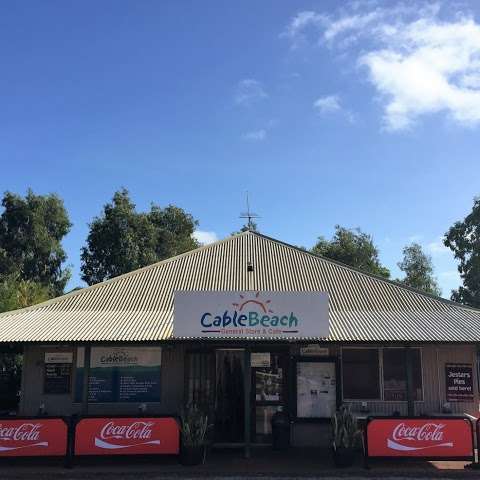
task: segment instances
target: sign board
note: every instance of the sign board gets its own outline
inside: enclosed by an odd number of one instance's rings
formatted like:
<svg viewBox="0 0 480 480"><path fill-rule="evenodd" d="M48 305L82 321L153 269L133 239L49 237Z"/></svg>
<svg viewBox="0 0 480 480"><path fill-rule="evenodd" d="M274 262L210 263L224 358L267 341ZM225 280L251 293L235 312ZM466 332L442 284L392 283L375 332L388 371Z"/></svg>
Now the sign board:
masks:
<svg viewBox="0 0 480 480"><path fill-rule="evenodd" d="M301 346L300 349L300 355L305 356L328 356L329 354L329 348L327 347L322 347L318 344L308 344L310 345Z"/></svg>
<svg viewBox="0 0 480 480"><path fill-rule="evenodd" d="M72 373L73 352L47 352L45 355L44 394L70 394Z"/></svg>
<svg viewBox="0 0 480 480"><path fill-rule="evenodd" d="M95 403L104 402L160 402L161 347L92 347L91 352L89 384L89 402Z"/></svg>
<svg viewBox="0 0 480 480"><path fill-rule="evenodd" d="M268 368L271 366L271 362L270 353L268 352L254 352L252 353L251 354L251 367L258 368Z"/></svg>
<svg viewBox="0 0 480 480"><path fill-rule="evenodd" d="M39 456L65 456L67 449L67 424L61 419L0 419L0 457Z"/></svg>
<svg viewBox="0 0 480 480"><path fill-rule="evenodd" d="M367 457L417 457L433 459L473 459L473 436L471 423L467 418L439 417L425 418L385 417L369 419L366 430Z"/></svg>
<svg viewBox="0 0 480 480"><path fill-rule="evenodd" d="M255 337L278 338L327 337L329 332L328 301L328 294L323 292L283 292L249 291L200 292L175 292L174 309L174 334L176 338L209 337L250 338Z"/></svg>
<svg viewBox="0 0 480 480"><path fill-rule="evenodd" d="M53 353L45 353L45 363L58 363L63 364L72 363L73 361L73 353L71 352L55 352Z"/></svg>
<svg viewBox="0 0 480 480"><path fill-rule="evenodd" d="M447 402L474 402L473 385L473 369L472 364L445 364L446 386L446 398Z"/></svg>
<svg viewBox="0 0 480 480"><path fill-rule="evenodd" d="M173 418L140 418L82 418L76 426L74 455L108 455L159 454L179 454L179 427L177 421Z"/></svg>

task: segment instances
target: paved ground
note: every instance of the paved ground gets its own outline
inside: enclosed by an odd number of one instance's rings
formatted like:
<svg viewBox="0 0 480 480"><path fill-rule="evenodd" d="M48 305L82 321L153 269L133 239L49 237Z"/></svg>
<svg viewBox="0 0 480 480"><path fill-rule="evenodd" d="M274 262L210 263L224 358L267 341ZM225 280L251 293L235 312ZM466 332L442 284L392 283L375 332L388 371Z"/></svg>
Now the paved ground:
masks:
<svg viewBox="0 0 480 480"><path fill-rule="evenodd" d="M118 457L114 459L83 459L76 464L73 469L65 469L61 463L51 461L0 459L0 480L81 480L100 479L111 480L170 479L189 478L197 480L204 478L210 480L225 478L229 480L252 478L302 478L342 479L389 478L405 479L436 478L448 479L469 478L480 478L480 471L465 470L463 462L386 462L373 464L371 469L365 470L360 457L354 467L346 469L335 469L329 450L315 449L293 449L288 452L274 452L269 449L252 451L252 459L245 459L240 451L211 452L206 464L194 467L187 467L180 465L176 457L146 458Z"/></svg>

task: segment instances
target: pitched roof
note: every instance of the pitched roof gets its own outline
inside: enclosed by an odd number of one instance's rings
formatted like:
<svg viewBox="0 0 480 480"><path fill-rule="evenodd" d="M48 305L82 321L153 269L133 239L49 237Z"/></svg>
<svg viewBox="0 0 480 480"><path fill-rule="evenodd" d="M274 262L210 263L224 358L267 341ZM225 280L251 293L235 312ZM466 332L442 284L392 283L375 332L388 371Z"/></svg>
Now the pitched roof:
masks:
<svg viewBox="0 0 480 480"><path fill-rule="evenodd" d="M25 309L0 314L0 342L139 341L156 341L173 339L173 300L175 291L243 291L247 290L272 291L320 291L329 293L330 329L329 341L480 342L480 310L470 308L405 287L397 283L367 274L254 232L245 232L84 289L73 292ZM246 271L249 260L253 265L253 272Z"/></svg>

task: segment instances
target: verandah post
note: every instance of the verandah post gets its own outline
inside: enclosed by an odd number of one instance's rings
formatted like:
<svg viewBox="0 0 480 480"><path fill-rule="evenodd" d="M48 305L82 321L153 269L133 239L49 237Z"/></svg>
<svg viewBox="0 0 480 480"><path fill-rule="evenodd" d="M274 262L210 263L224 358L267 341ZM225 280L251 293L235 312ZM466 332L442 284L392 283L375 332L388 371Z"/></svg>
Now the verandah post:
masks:
<svg viewBox="0 0 480 480"><path fill-rule="evenodd" d="M248 345L245 350L244 357L244 413L244 443L245 445L244 450L244 454L245 458L250 458L251 454L250 450L251 436L250 428L251 426L251 361L251 350Z"/></svg>

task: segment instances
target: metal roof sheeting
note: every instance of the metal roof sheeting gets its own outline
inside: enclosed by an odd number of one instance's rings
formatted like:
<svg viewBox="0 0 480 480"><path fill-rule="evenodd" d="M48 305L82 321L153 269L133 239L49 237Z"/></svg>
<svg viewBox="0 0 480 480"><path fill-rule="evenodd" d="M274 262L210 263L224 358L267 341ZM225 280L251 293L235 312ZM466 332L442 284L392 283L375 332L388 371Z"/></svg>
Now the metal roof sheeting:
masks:
<svg viewBox="0 0 480 480"><path fill-rule="evenodd" d="M480 311L466 307L404 287L399 284L369 275L254 232L246 232L218 242L95 285L22 310L0 314L0 342L144 341L172 340L173 322L173 300L175 291L227 290L292 291L320 291L329 293L330 309L330 333L328 341L480 342ZM249 260L253 266L253 272L246 271Z"/></svg>

